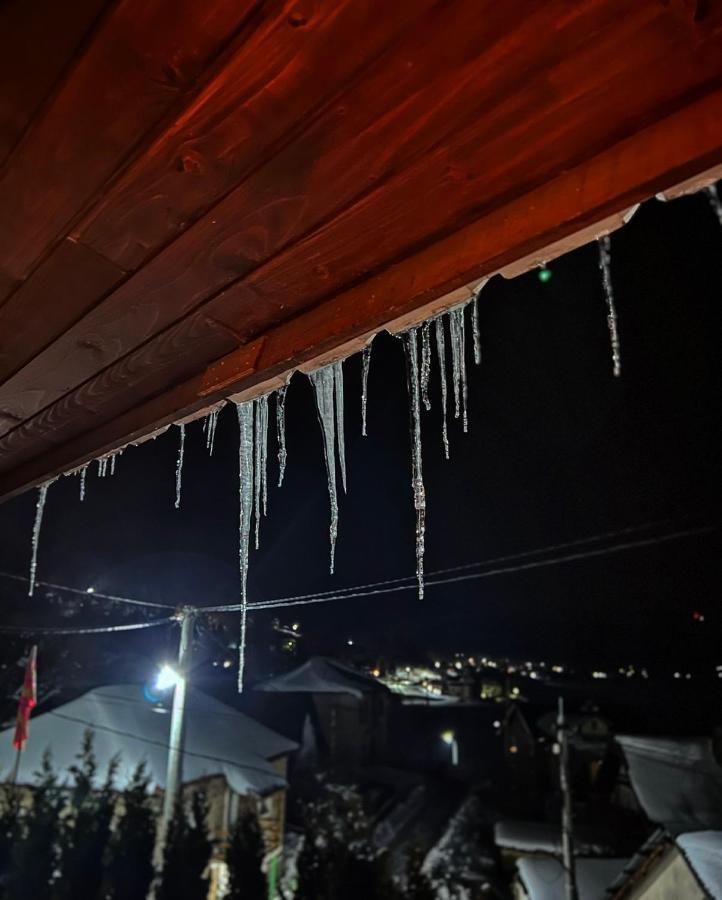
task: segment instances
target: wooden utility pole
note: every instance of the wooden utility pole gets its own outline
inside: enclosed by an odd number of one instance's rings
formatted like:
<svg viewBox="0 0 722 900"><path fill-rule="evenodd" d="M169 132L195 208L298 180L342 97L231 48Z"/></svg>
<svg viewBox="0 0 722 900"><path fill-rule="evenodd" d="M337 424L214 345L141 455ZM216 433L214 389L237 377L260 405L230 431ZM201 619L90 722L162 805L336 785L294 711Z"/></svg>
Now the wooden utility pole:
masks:
<svg viewBox="0 0 722 900"><path fill-rule="evenodd" d="M574 854L572 800L569 773L569 754L568 731L565 718L563 697L558 699L557 734L557 739L559 750L560 782L562 797L562 859L565 876L565 900L578 900Z"/></svg>

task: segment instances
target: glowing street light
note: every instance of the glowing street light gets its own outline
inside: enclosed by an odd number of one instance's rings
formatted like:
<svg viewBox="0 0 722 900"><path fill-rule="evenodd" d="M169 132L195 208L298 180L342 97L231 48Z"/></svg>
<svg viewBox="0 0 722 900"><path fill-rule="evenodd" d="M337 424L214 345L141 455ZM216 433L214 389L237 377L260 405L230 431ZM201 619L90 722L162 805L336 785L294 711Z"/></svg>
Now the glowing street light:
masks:
<svg viewBox="0 0 722 900"><path fill-rule="evenodd" d="M159 670L155 682L155 689L159 691L164 692L176 687L183 679L177 670L172 666L168 664L164 664Z"/></svg>
<svg viewBox="0 0 722 900"><path fill-rule="evenodd" d="M458 766L459 751L457 742L454 731L449 729L442 732L440 736L442 741L450 747L451 757L451 762L452 766Z"/></svg>

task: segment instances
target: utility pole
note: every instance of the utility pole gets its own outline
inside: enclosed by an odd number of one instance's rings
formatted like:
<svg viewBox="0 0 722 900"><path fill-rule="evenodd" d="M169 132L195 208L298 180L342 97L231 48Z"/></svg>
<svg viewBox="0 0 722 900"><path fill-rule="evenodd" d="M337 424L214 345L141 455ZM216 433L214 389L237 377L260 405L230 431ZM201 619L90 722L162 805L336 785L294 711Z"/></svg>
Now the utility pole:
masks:
<svg viewBox="0 0 722 900"><path fill-rule="evenodd" d="M559 750L560 782L563 802L562 809L562 859L565 876L565 900L578 900L574 854L572 800L569 775L569 754L568 731L565 718L563 697L559 697L558 702L557 729L557 739Z"/></svg>
<svg viewBox="0 0 722 900"><path fill-rule="evenodd" d="M162 812L157 834L155 858L157 870L161 868L163 851L169 825L173 817L182 786L182 771L185 731L185 703L194 623L196 612L195 608L186 606L181 609L179 615L181 630L178 654L177 669L178 678L174 688L171 715L170 730L165 789Z"/></svg>

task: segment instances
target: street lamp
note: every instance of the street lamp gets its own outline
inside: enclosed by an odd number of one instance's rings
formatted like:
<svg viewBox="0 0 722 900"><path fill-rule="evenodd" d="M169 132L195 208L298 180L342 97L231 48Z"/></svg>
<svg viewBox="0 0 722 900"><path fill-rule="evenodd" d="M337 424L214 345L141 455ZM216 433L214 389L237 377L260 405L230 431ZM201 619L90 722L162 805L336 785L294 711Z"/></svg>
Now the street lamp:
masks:
<svg viewBox="0 0 722 900"><path fill-rule="evenodd" d="M155 683L155 689L159 691L164 692L176 687L183 679L182 675L172 666L168 664L165 664L159 668Z"/></svg>
<svg viewBox="0 0 722 900"><path fill-rule="evenodd" d="M458 742L457 742L454 731L449 729L441 733L441 740L450 747L451 761L452 766L458 766L459 756Z"/></svg>

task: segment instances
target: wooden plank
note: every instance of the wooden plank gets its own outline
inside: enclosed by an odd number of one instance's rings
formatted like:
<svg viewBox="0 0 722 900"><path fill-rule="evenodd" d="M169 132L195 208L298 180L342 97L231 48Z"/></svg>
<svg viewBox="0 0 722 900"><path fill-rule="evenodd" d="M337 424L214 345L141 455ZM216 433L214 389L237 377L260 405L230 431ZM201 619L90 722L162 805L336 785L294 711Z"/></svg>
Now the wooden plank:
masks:
<svg viewBox="0 0 722 900"><path fill-rule="evenodd" d="M70 469L234 393L259 387L359 336L367 335L416 308L422 317L426 306L438 297L486 274L501 270L518 259L551 246L671 186L722 163L722 91L717 91L631 136L557 178L471 222L443 240L421 249L384 271L281 326L208 367L206 371L120 414L93 429L14 468L15 459L3 455L0 494L4 499L61 471ZM35 451L40 453L40 437L35 438Z"/></svg>
<svg viewBox="0 0 722 900"><path fill-rule="evenodd" d="M643 68L669 48L650 27L660 19L657 6L644 5L618 27L619 4L590 0L571 9L567 3L547 4L525 18L518 27L504 32L510 10L480 19L476 0L467 0L420 24L396 49L392 61L380 60L340 102L340 112L334 107L107 300L0 389L0 403L25 419L162 329L247 271L252 273L246 281L217 298L200 314L224 323L243 340L316 299L318 292L332 289L331 270L339 281L356 276L357 260L350 258L350 272L303 243L278 257L272 268L257 266L372 188L383 207L390 177L405 190L394 225L404 232L404 204L424 229L433 215L440 229L454 204L477 204L516 183L567 162L566 146L551 129L541 144L551 148L547 156L534 153L526 135L517 149L513 123L521 119L534 134L549 108L572 135L579 119L569 119L568 85L573 85L573 99L603 135L610 127L585 104L584 90L606 90L598 59L617 53L621 40L636 44L635 65ZM474 192L451 156L460 135L471 150L486 157ZM436 161L421 192L406 172L410 163L426 171L429 160ZM423 213L415 208L431 184L443 197ZM88 334L103 352L68 355ZM362 235L378 246L363 253L390 252L391 240L381 241L365 227ZM536 41L536 35L555 26L557 39L550 45ZM522 158L504 181L497 170L508 159L516 160ZM348 217L341 215L318 233L320 240ZM572 79L566 71L570 54L578 63ZM376 225L384 224L384 210L373 205L371 216L379 215ZM432 38L438 51L430 58L427 49ZM12 427L9 421L0 427L0 435ZM300 282L291 295L286 285ZM489 158L487 147L495 148L496 157Z"/></svg>
<svg viewBox="0 0 722 900"><path fill-rule="evenodd" d="M9 280L22 281L42 254L144 138L183 93L187 91L245 23L258 0L204 3L193 0L118 0L40 118L33 123L0 176L0 270Z"/></svg>
<svg viewBox="0 0 722 900"><path fill-rule="evenodd" d="M108 4L107 0L75 0L66 4L51 0L5 0L0 5L0 166L4 162L59 77Z"/></svg>
<svg viewBox="0 0 722 900"><path fill-rule="evenodd" d="M302 16L295 0L272 3L250 38L180 116L120 178L104 198L75 229L74 236L128 271L135 269L153 253L162 248L248 176L279 144L288 143L348 82L434 6L434 0L389 4L381 16L375 3L358 0L321 0L307 5Z"/></svg>
<svg viewBox="0 0 722 900"><path fill-rule="evenodd" d="M73 241L67 240L62 242L34 273L33 277L23 284L0 309L0 372L11 374L28 362L39 350L53 341L60 332L94 306L99 296L103 296L122 280L124 273L114 265L87 248ZM65 351L70 354L100 353L99 336L86 332L83 339ZM12 412L13 402L0 400L0 418L10 410L13 419L21 419L25 416L22 407ZM54 372L56 379L62 379L62 371Z"/></svg>
<svg viewBox="0 0 722 900"><path fill-rule="evenodd" d="M302 29L288 26L293 4L285 2L259 27L182 118L182 124L173 124L128 172L80 232L80 237L97 236L91 245L100 252L132 267L138 263L136 248L164 242L183 218L208 204L261 160L272 144L309 121L308 114L334 97L352 77L384 50L435 0L394 7L394 14L379 18L366 2L325 0ZM58 344L42 353L45 342L25 344L28 356L40 353L27 370L4 386L0 404L14 408L25 419L180 316L194 300L184 297L182 286L170 290L169 268L180 259L187 270L189 252L183 247L154 264L151 275L143 273L75 326L72 314L64 324L56 315ZM33 302L24 304L29 318L43 315L40 291L25 291ZM335 47L321 85L315 60L329 57L328 46ZM90 334L97 352L70 355L74 349L87 343ZM119 228L122 234L123 253L108 252ZM199 160L199 169L177 167L177 159ZM0 355L0 380L8 380L15 368L5 368ZM147 242L136 230L142 226L154 237ZM207 220L212 232L220 232L213 214ZM217 161L207 166L200 160L212 160L216 153ZM358 40L359 29L365 27L363 42ZM73 376L65 367L70 358ZM94 231L103 224L108 233Z"/></svg>

